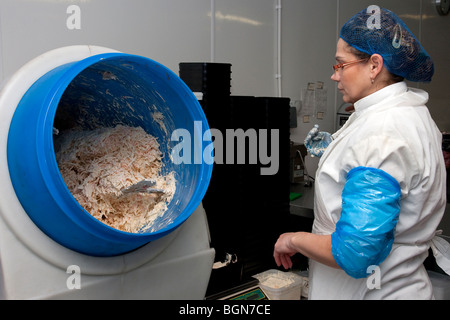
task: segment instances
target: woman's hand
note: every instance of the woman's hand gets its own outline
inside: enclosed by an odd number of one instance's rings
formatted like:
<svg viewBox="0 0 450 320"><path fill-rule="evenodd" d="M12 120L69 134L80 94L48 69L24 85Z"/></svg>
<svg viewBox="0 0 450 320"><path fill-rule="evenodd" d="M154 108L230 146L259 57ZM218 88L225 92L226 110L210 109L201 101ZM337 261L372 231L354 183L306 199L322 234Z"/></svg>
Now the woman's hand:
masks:
<svg viewBox="0 0 450 320"><path fill-rule="evenodd" d="M309 132L304 142L306 148L309 153L313 156L317 157L321 157L330 143L332 142L332 137L331 133L319 131L319 126L315 125Z"/></svg>
<svg viewBox="0 0 450 320"><path fill-rule="evenodd" d="M274 246L274 251L273 256L278 267L282 265L286 269L291 269L293 264L291 258L295 253L299 253L318 262L334 268L340 268L334 259L331 248L331 235L319 235L306 232L299 232L295 233L286 233L281 235Z"/></svg>
<svg viewBox="0 0 450 320"><path fill-rule="evenodd" d="M274 247L274 252L273 256L278 267L282 265L285 269L289 269L293 266L292 262L291 257L298 252L292 248L292 239L297 233L285 233L280 236L276 243Z"/></svg>

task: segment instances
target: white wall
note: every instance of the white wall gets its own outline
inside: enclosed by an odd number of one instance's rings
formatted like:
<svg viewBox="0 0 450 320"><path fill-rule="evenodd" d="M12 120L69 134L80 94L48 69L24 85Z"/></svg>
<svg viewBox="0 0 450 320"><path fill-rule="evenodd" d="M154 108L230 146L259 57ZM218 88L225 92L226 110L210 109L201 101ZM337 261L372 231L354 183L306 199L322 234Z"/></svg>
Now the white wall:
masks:
<svg viewBox="0 0 450 320"><path fill-rule="evenodd" d="M2 35L2 53L3 75L7 76L28 60L46 51L62 46L78 44L91 44L110 47L124 52L143 55L158 61L178 73L178 63L184 60L210 61L210 0L82 0L78 1L36 0L0 0L0 31ZM78 5L81 10L81 30L69 30L66 25L66 20L71 16L65 12L71 3Z"/></svg>
<svg viewBox="0 0 450 320"><path fill-rule="evenodd" d="M319 124L321 129L330 132L334 131L335 116L336 92L334 83L330 78L332 74L332 66L335 62L335 54L337 38L337 22L338 2L334 0L301 1L295 0L284 0L282 4L282 73L282 94L289 97L294 101L302 99L301 91L311 82L323 81L327 89L327 104L328 110L323 120L311 118L309 123L304 123L302 117L298 118L298 127L291 130L291 140L302 144L307 134L314 124ZM307 165L310 175L314 175L317 159L307 158Z"/></svg>
<svg viewBox="0 0 450 320"><path fill-rule="evenodd" d="M428 105L434 119L441 130L450 132L450 92L449 88L450 80L450 38L449 34L450 28L450 15L446 16L438 16L432 4L429 3L433 1L423 0L421 35L422 44L433 58L435 63L435 75L433 81L429 84L420 87L429 92L430 96L430 102Z"/></svg>
<svg viewBox="0 0 450 320"><path fill-rule="evenodd" d="M274 72L274 0L83 0L77 1L33 0L0 0L1 65L3 78L7 78L26 62L42 53L58 47L76 44L93 44L108 47L129 53L144 55L161 63L178 73L180 62L206 62L210 61L232 63L233 80L233 94L264 95L273 96L275 91ZM81 30L69 30L66 25L66 20L71 16L65 12L71 3L78 5L81 10ZM215 29L211 33L211 2L215 3ZM214 43L214 54L210 49Z"/></svg>
<svg viewBox="0 0 450 320"><path fill-rule="evenodd" d="M331 89L336 88L330 79L331 73L331 66L334 62L335 45L340 28L350 17L372 4L392 10L402 18L414 34L421 40L423 45L434 60L436 68L435 76L431 84L422 84L410 83L410 85L423 88L430 93L430 101L428 106L435 120L442 131L450 131L450 92L447 88L450 81L450 39L447 34L450 29L450 16L442 17L437 14L433 1L429 0L321 0L311 1L283 0L283 78L284 94L296 100L299 95L299 87L305 86L309 81L325 80ZM329 90L329 110L333 110L341 105L342 100L340 94L334 90ZM313 124L304 124L303 126L291 131L293 140L301 141ZM324 120L314 120L327 130L333 130L334 122L330 113Z"/></svg>
<svg viewBox="0 0 450 320"><path fill-rule="evenodd" d="M58 47L75 44L94 44L113 48L121 51L143 55L162 63L177 73L179 62L207 61L232 63L232 94L241 95L274 96L278 95L276 79L276 0L38 0L0 0L0 75L2 79L7 78L22 65L39 54ZM301 90L308 82L323 81L328 89L327 102L328 112L323 120L311 119L310 123L299 122L299 127L291 132L293 141L301 142L314 123L319 123L324 130L333 131L335 126L335 110L341 103L341 98L330 78L338 32L342 24L354 14L373 3L391 9L403 18L412 31L420 38L436 62L436 77L430 85L420 85L431 93L429 107L441 130L450 130L450 120L448 114L450 92L447 88L450 78L450 39L446 34L450 28L450 16L439 17L431 0L282 0L282 95L290 98L294 101L301 98ZM81 30L69 30L65 24L70 15L66 11L70 4L77 4L81 10ZM211 22L212 3L215 9L214 29Z"/></svg>
<svg viewBox="0 0 450 320"><path fill-rule="evenodd" d="M215 53L214 62L232 63L232 95L240 95L273 96L275 93L274 48L275 31L274 12L274 0L215 0Z"/></svg>

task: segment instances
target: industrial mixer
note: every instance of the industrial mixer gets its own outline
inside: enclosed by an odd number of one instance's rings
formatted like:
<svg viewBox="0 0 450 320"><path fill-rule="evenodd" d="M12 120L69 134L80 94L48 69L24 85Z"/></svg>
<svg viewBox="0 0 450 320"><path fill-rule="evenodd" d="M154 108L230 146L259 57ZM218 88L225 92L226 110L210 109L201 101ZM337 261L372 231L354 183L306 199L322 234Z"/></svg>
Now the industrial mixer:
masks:
<svg viewBox="0 0 450 320"><path fill-rule="evenodd" d="M194 95L182 81L168 69L154 61L146 58L122 53L103 47L82 45L59 48L37 57L22 67L4 84L0 97L0 173L2 181L0 188L0 299L203 299L214 259L214 249L210 248L209 231L201 201L208 186L212 170L211 163L175 164L171 161L171 150L177 141L171 141L171 131L181 128L190 132L199 128L193 124L200 121L205 132L209 129L206 119ZM177 179L176 192L164 215L156 220L152 231L133 234L113 229L95 219L76 202L65 185L56 165L53 138L56 123L69 126L111 126L122 124L141 127L159 139L165 169L174 171ZM163 124L153 116L156 112L164 117ZM202 145L212 142L206 139L192 142ZM202 133L192 135L205 139Z"/></svg>

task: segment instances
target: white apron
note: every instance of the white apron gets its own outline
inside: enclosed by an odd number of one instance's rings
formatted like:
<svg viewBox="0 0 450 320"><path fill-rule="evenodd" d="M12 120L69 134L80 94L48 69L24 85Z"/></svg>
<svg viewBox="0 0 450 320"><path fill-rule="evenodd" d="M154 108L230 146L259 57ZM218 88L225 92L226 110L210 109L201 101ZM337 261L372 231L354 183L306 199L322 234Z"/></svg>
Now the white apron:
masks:
<svg viewBox="0 0 450 320"><path fill-rule="evenodd" d="M445 185L446 174L442 151L442 136L431 117L425 105L428 101L428 94L421 90L408 88L406 83L402 82L387 87L355 103L355 111L341 130L332 135L334 139L321 158L316 175L315 192L315 218L313 226L313 233L327 235L333 233L341 211L341 194L345 184L347 173L352 169L360 166L378 168L393 176L400 184L402 193L401 210L395 233L395 238L391 253L375 272L366 279L353 279L342 270L330 268L314 261L310 260L310 299L433 299L431 284L423 264L445 209L446 202Z"/></svg>

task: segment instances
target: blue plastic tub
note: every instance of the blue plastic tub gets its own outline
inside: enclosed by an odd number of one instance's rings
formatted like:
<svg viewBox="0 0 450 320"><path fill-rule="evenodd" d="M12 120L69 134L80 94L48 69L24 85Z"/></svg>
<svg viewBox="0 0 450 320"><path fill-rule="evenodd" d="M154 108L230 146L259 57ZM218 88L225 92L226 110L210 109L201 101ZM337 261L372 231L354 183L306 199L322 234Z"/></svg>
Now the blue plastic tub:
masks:
<svg viewBox="0 0 450 320"><path fill-rule="evenodd" d="M210 181L213 166L204 162L197 164L192 159L191 164L173 164L170 155L171 149L179 142L170 140L174 129L185 129L191 134L192 142L203 148L211 143L210 137L203 142L203 133L210 128L200 105L191 91L178 76L162 65L148 58L120 53L108 53L92 56L80 61L60 66L45 74L29 88L16 109L9 130L7 152L9 171L14 189L25 211L38 227L55 241L68 248L84 254L95 256L115 256L131 251L171 232L182 224L193 212L202 200ZM79 205L66 186L57 165L53 140L53 126L61 130L75 126L90 129L101 126L110 127L120 124L141 127L158 139L163 153L164 171L176 171L176 192L165 214L153 224L155 232L129 233L114 229L95 219ZM162 124L154 115L160 112L163 116Z"/></svg>

